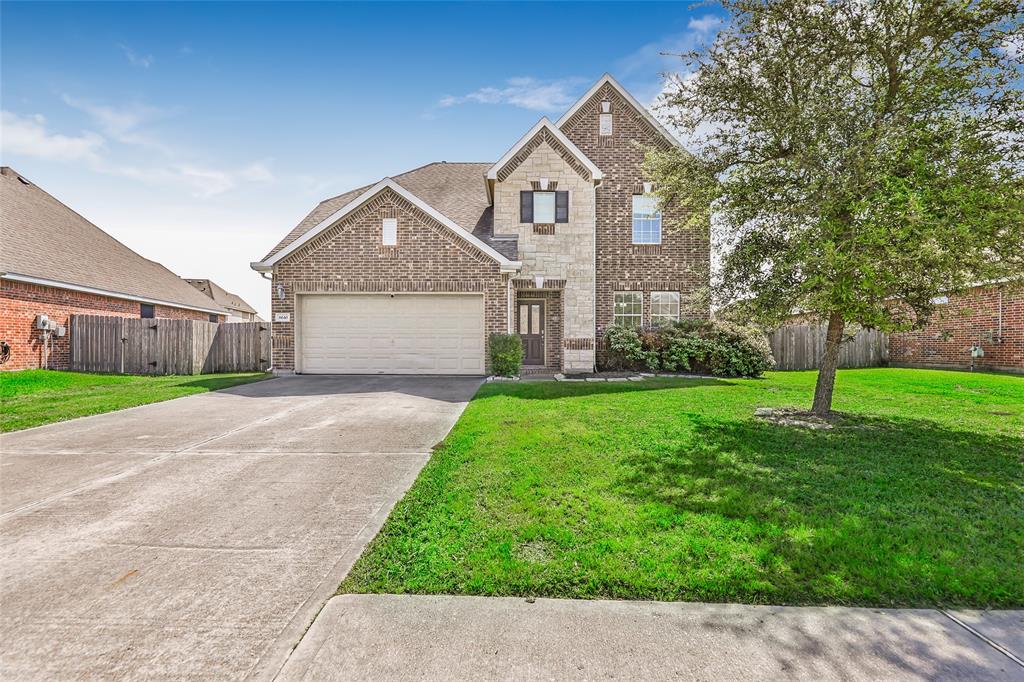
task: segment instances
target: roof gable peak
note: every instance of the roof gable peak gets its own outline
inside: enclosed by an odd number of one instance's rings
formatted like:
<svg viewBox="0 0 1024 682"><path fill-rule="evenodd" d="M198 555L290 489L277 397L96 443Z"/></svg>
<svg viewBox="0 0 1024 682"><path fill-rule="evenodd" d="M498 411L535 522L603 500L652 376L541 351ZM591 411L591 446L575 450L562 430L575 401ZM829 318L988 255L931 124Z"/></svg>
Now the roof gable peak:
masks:
<svg viewBox="0 0 1024 682"><path fill-rule="evenodd" d="M504 154L500 159L487 170L485 177L488 181L497 181L502 170L513 161L517 155L525 147L539 134L546 130L551 134L554 140L565 148L572 156L576 158L589 174L592 181L596 184L603 179L603 173L564 133L546 117L543 117Z"/></svg>
<svg viewBox="0 0 1024 682"><path fill-rule="evenodd" d="M559 130L572 119L580 109L606 85L610 86L651 125L654 130L660 134L674 146L681 147L681 142L659 121L653 115L650 111L630 94L611 74L606 72L596 81L594 85L565 112L556 123Z"/></svg>

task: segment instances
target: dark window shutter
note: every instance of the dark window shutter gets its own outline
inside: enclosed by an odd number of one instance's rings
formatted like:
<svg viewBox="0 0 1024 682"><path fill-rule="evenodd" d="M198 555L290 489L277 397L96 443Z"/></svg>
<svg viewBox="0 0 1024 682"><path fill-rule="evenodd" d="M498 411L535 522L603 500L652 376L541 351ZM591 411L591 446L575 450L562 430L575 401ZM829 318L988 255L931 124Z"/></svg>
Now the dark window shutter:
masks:
<svg viewBox="0 0 1024 682"><path fill-rule="evenodd" d="M520 195L521 223L533 223L533 191L521 191Z"/></svg>
<svg viewBox="0 0 1024 682"><path fill-rule="evenodd" d="M555 223L568 223L569 207L569 191L557 191L555 194Z"/></svg>

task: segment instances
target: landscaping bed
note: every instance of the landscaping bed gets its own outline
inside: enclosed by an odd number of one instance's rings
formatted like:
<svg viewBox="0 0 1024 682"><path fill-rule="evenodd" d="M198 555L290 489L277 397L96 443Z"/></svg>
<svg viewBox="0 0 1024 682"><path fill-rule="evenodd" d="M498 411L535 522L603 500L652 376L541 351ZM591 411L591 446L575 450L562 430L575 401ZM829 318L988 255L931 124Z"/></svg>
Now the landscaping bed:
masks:
<svg viewBox="0 0 1024 682"><path fill-rule="evenodd" d="M222 389L267 378L272 375L265 373L216 374L189 376L146 376L110 375L42 370L27 370L0 374L0 432L7 432L88 415L98 414L198 393Z"/></svg>
<svg viewBox="0 0 1024 682"><path fill-rule="evenodd" d="M843 415L830 430L805 429L754 418L757 407L808 407L816 372L773 372L760 379L649 378L640 382L523 382L486 384L339 589L346 592L504 595L764 603L1007 607L1024 605L1024 459L1024 377L925 370L840 370L834 408Z"/></svg>

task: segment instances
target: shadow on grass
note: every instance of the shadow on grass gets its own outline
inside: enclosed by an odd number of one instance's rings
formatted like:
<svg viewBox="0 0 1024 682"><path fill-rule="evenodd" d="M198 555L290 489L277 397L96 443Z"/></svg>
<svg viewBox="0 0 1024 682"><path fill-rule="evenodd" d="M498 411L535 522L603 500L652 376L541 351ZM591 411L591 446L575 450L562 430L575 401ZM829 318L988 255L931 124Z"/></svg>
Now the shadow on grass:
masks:
<svg viewBox="0 0 1024 682"><path fill-rule="evenodd" d="M681 521L710 516L733 521L764 554L759 570L781 599L879 604L878 594L890 595L893 605L932 603L1014 606L1024 605L1024 574L1018 568L1024 550L1024 484L1019 437L950 430L924 420L851 418L832 431L815 431L750 420L725 422L694 416L695 432L690 443L666 454L646 453L630 456L616 491L639 503L667 506Z"/></svg>

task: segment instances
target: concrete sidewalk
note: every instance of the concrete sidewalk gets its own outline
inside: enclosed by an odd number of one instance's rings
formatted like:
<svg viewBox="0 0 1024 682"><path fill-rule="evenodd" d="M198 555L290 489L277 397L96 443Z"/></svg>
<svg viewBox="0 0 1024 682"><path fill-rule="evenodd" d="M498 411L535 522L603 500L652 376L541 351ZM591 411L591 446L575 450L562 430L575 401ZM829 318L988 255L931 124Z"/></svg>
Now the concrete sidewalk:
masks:
<svg viewBox="0 0 1024 682"><path fill-rule="evenodd" d="M923 679L1024 680L1024 667L1013 658L1024 659L1024 611L954 613L960 624L941 611L926 609L901 610L827 607L786 607L648 602L590 601L508 598L379 595L346 595L331 599L282 670L279 680L534 679L752 680L775 679L826 680L916 680Z"/></svg>

